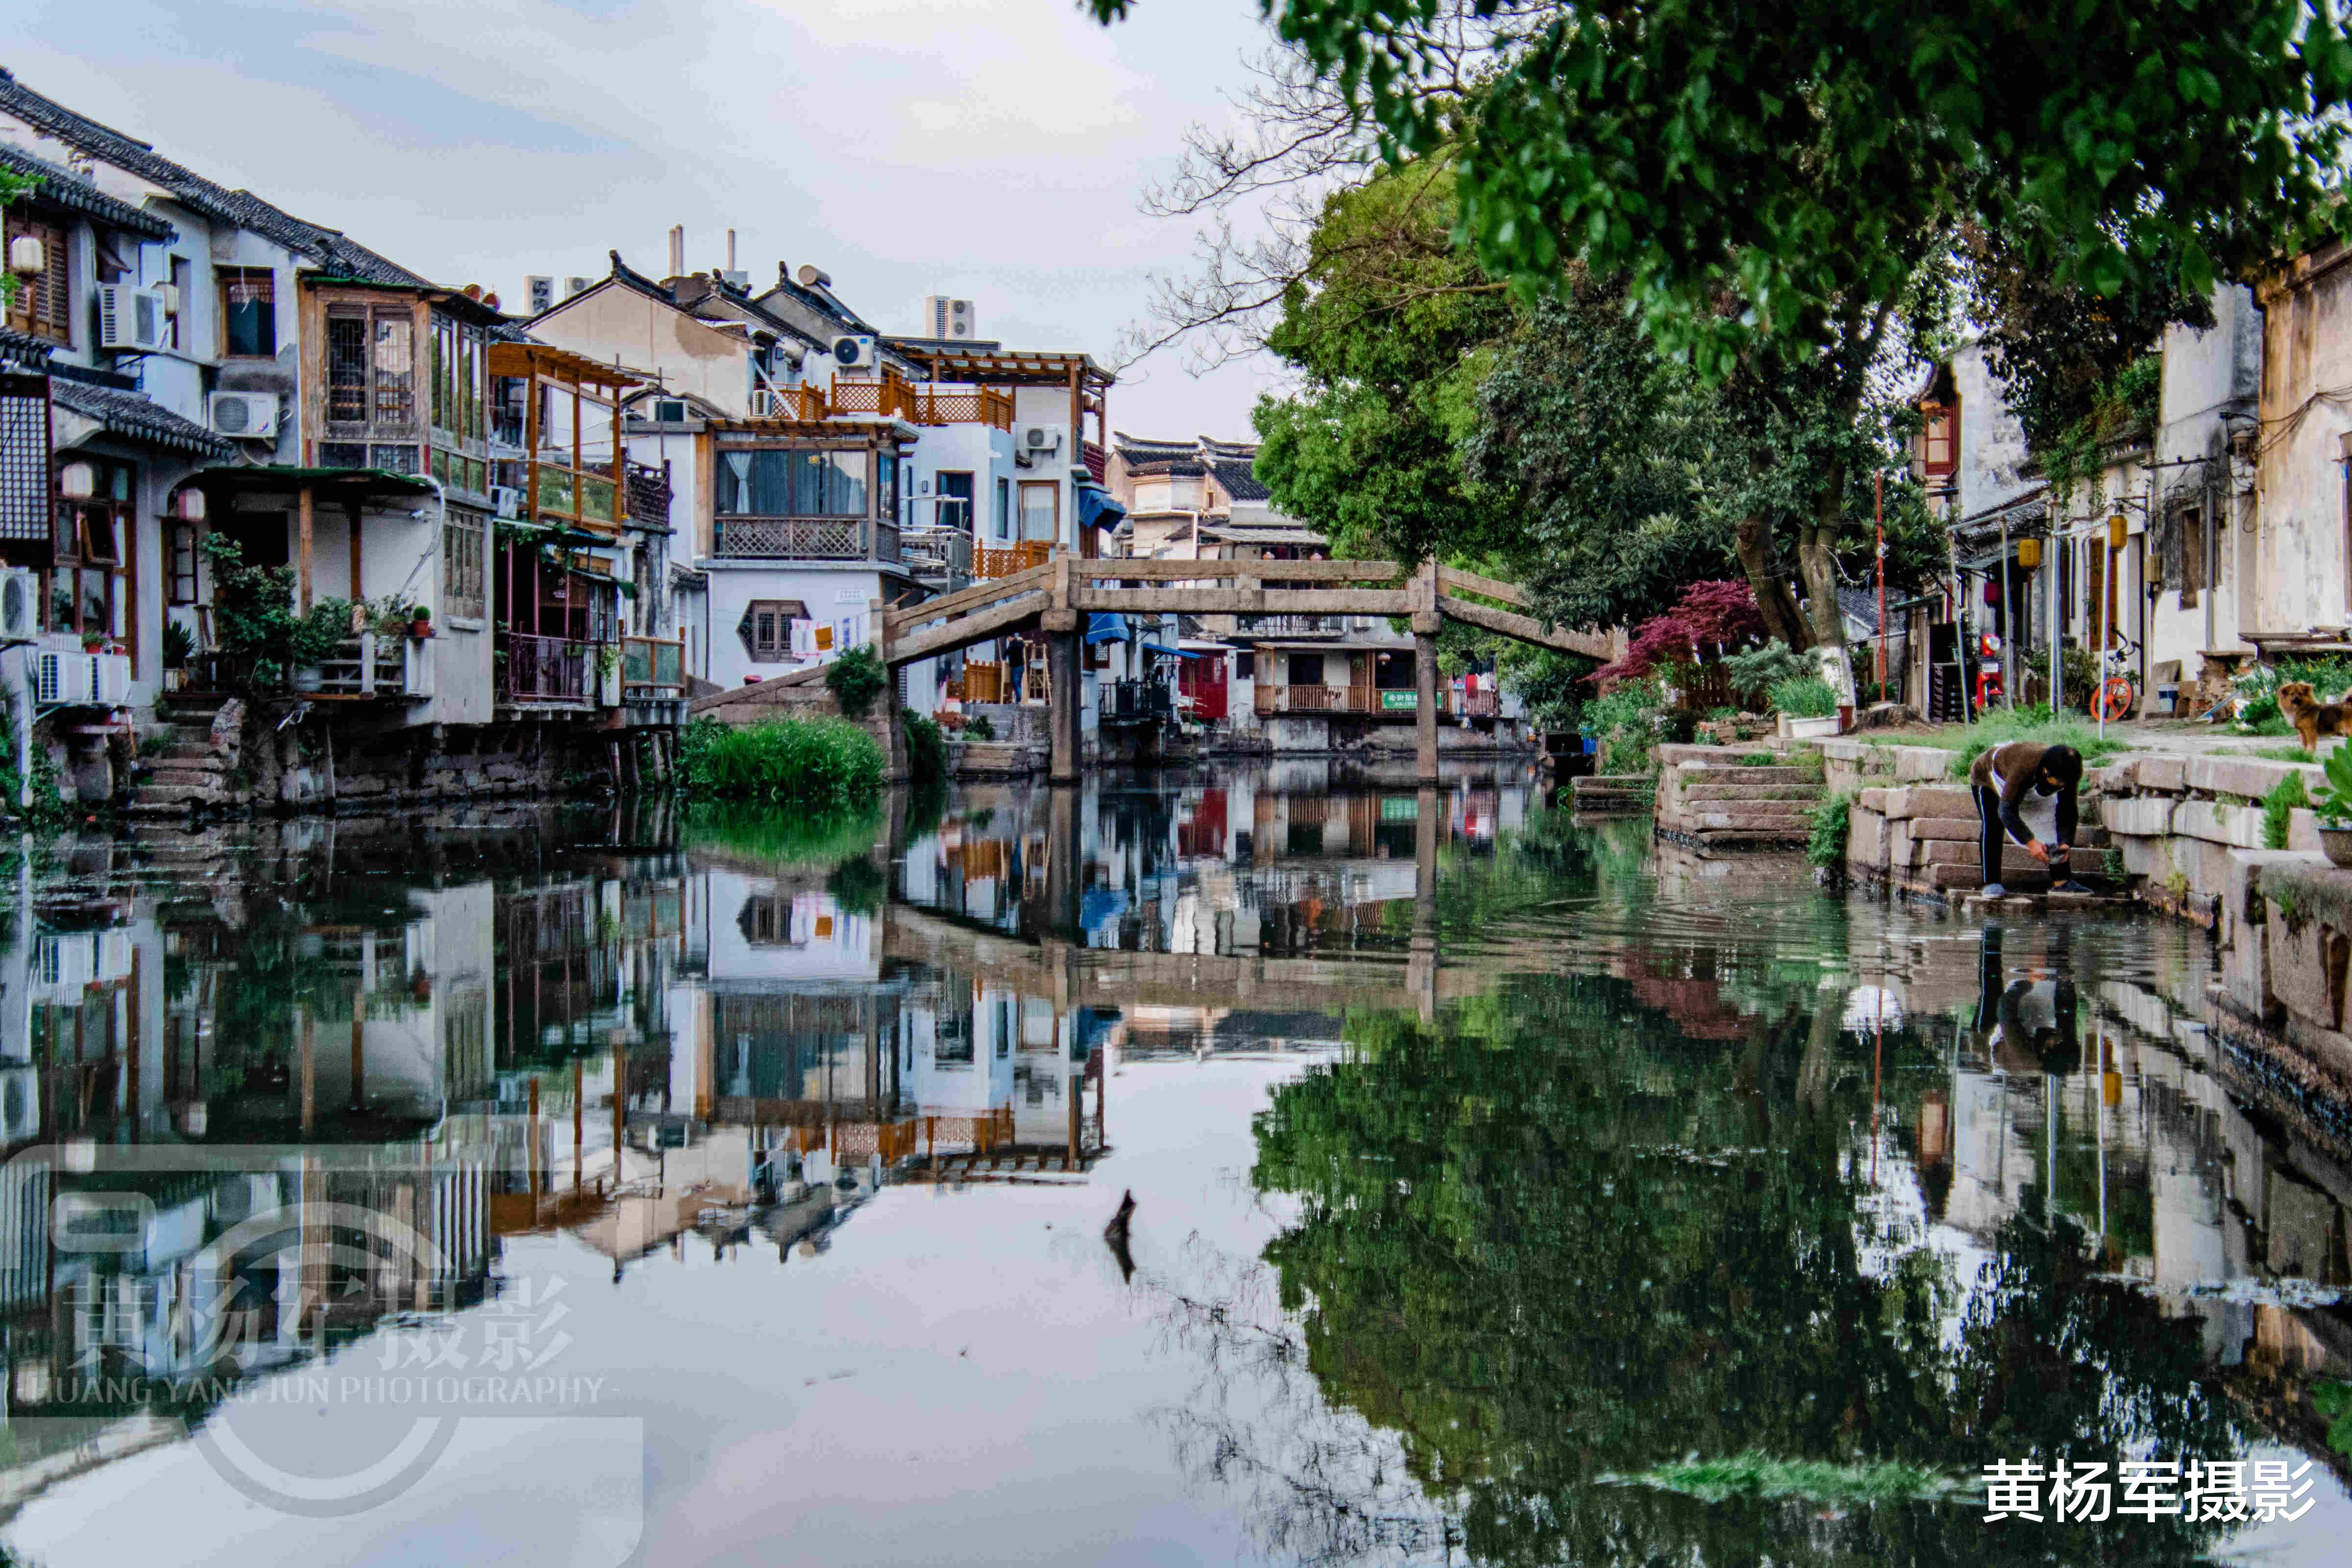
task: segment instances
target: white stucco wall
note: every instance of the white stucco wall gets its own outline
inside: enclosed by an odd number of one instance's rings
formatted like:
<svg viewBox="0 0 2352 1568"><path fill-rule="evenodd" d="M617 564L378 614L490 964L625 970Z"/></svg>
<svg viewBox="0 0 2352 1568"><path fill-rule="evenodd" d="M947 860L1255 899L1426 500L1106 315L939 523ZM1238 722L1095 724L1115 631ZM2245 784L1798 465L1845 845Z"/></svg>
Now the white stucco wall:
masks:
<svg viewBox="0 0 2352 1568"><path fill-rule="evenodd" d="M2347 593L2345 438L2352 430L2352 408L2318 395L2352 381L2352 252L2339 249L2297 262L2288 288L2264 290L2265 321L2260 411L2264 434L2257 477L2261 512L2254 570L2249 630L2296 630L2352 621Z"/></svg>

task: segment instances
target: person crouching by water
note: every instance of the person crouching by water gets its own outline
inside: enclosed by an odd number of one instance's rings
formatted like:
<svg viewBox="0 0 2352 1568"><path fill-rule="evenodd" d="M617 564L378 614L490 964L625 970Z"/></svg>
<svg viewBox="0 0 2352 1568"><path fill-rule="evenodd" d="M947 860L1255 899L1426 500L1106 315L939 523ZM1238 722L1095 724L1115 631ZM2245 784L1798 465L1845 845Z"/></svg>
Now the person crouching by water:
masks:
<svg viewBox="0 0 2352 1568"><path fill-rule="evenodd" d="M2000 879L2004 837L2021 845L2032 858L2049 866L2055 892L2082 893L2090 889L2072 879L2069 857L2077 829L2077 795L2084 769L2082 755L2072 747L2011 741L1978 755L1970 769L1970 781L1982 827L1982 892L1993 898L2006 895Z"/></svg>

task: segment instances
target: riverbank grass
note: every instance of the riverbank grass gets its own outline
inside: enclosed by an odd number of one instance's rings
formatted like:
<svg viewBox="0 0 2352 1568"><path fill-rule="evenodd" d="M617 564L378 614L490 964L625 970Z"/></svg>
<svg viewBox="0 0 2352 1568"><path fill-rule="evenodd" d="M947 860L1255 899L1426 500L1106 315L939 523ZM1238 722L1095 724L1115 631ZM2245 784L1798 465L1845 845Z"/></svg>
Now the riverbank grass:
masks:
<svg viewBox="0 0 2352 1568"><path fill-rule="evenodd" d="M832 716L772 720L736 727L702 718L686 728L680 746L680 771L687 795L697 800L739 804L790 805L827 808L852 805L871 799L882 787L887 763L879 745L861 726Z"/></svg>
<svg viewBox="0 0 2352 1568"><path fill-rule="evenodd" d="M2082 755L2086 766L2098 766L2131 750L2130 741L2113 726L2103 735L2092 720L2070 713L2053 718L2046 708L2035 705L2012 710L1998 710L1971 724L1948 726L1934 732L1903 736L1899 743L1948 750L1956 753L1949 772L1954 778L1966 778L1977 757L1997 746L2015 742L2071 746Z"/></svg>

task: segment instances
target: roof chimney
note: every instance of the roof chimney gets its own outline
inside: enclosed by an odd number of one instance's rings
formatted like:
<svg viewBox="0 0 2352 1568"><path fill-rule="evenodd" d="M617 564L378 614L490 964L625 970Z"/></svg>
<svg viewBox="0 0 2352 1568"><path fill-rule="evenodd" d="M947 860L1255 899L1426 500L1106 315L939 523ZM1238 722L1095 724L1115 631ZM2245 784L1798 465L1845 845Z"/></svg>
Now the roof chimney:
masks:
<svg viewBox="0 0 2352 1568"><path fill-rule="evenodd" d="M737 258L736 231L730 227L726 231L726 262L725 270L731 275L737 270Z"/></svg>
<svg viewBox="0 0 2352 1568"><path fill-rule="evenodd" d="M673 226L669 233L669 257L668 276L678 277L685 273L685 231L682 225Z"/></svg>

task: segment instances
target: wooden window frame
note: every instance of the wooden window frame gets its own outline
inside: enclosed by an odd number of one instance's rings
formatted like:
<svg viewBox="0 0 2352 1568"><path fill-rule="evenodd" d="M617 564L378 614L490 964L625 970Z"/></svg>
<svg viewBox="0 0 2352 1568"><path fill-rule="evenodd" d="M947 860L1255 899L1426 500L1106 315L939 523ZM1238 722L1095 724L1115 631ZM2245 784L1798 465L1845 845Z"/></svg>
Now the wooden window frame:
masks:
<svg viewBox="0 0 2352 1568"><path fill-rule="evenodd" d="M171 521L165 528L163 565L166 605L173 606L192 606L199 603L200 584L198 524Z"/></svg>
<svg viewBox="0 0 2352 1568"><path fill-rule="evenodd" d="M1051 496L1052 528L1045 542L1054 544L1061 543L1061 484L1054 480L1024 480L1020 482L1015 516L1015 537L1024 542L1030 542L1032 538L1027 527L1028 511L1027 498L1034 491L1045 491Z"/></svg>
<svg viewBox="0 0 2352 1568"><path fill-rule="evenodd" d="M746 641L750 661L756 664L788 663L792 661L792 618L786 612L788 601L774 599L750 600L746 607L746 618L753 629ZM761 637L760 628L762 616L769 617L773 635L765 640Z"/></svg>
<svg viewBox="0 0 2352 1568"><path fill-rule="evenodd" d="M41 240L44 247L45 271L36 277L20 279L5 317L7 327L68 348L73 347L70 230L63 225L10 209L1 228L8 241L26 236Z"/></svg>
<svg viewBox="0 0 2352 1568"><path fill-rule="evenodd" d="M275 270L269 268L226 267L215 268L215 292L217 314L216 332L219 359L274 360L281 345L278 320L278 303ZM266 302L269 308L268 343L268 348L239 352L231 347L232 290L257 284L268 291Z"/></svg>
<svg viewBox="0 0 2352 1568"><path fill-rule="evenodd" d="M480 622L487 615L487 549L481 520L467 513L453 513L445 521L443 531L442 613L446 617Z"/></svg>
<svg viewBox="0 0 2352 1568"><path fill-rule="evenodd" d="M1948 478L1957 472L1958 463L1960 410L1957 404L1931 404L1922 405L1924 423L1921 434L1922 473L1928 478ZM1940 460L1935 454L1939 444L1944 449ZM1940 436L1937 428L1940 421L1943 427Z"/></svg>

